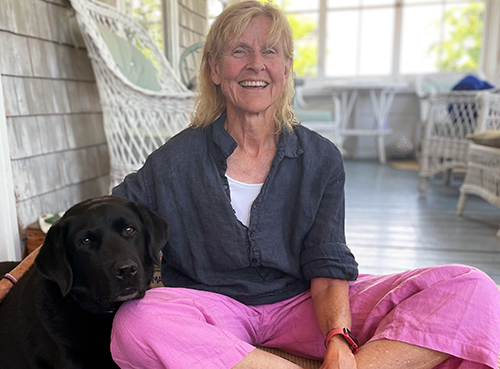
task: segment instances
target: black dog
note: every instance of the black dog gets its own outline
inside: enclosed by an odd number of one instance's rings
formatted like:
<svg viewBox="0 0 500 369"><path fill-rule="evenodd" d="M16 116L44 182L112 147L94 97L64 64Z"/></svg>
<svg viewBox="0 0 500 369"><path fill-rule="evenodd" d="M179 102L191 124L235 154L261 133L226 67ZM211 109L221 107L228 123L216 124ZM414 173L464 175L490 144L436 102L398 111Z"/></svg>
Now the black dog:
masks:
<svg viewBox="0 0 500 369"><path fill-rule="evenodd" d="M50 228L43 246L35 260L35 264L14 286L0 305L0 369L48 368L66 368L76 369L117 368L111 357L109 346L113 315L123 301L143 297L153 277L155 263L160 264L159 254L166 241L167 223L143 205L115 197L103 197L82 202L70 208L60 220ZM0 263L5 265L10 271L13 263Z"/></svg>

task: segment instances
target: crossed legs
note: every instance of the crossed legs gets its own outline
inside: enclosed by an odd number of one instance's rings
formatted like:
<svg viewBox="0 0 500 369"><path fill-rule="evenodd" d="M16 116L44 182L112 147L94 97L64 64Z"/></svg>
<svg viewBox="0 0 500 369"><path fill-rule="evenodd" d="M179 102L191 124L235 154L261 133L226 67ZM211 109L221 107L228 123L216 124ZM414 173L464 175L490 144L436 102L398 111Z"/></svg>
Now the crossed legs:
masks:
<svg viewBox="0 0 500 369"><path fill-rule="evenodd" d="M408 344L402 342L386 340L377 340L369 343L361 347L356 357L356 362L357 368L344 368L347 369L402 369L406 368L413 369L431 369L443 362L450 356L447 354ZM266 369L270 368L281 369L296 369L301 367L282 358L267 352L256 349L248 354L245 358L236 365L233 369Z"/></svg>
<svg viewBox="0 0 500 369"><path fill-rule="evenodd" d="M273 354L254 349L254 346L276 347L295 354L320 360L325 352L309 294L305 293L280 303L257 306L245 306L225 296L205 292L174 288L149 290L145 299L124 303L114 320L111 349L115 360L122 368L139 369L204 367L216 369L225 368L245 369L274 368L291 369L299 367ZM484 273L466 266L445 266L422 269L388 276L361 278L351 285L352 298L351 311L353 318L352 332L360 341L362 347L355 357L354 369L377 368L383 369L402 368L422 369L437 367L444 369L496 367L498 355L495 347L500 346L500 312L498 288ZM447 351L455 354L451 356L431 349ZM425 341L426 349L419 345Z"/></svg>

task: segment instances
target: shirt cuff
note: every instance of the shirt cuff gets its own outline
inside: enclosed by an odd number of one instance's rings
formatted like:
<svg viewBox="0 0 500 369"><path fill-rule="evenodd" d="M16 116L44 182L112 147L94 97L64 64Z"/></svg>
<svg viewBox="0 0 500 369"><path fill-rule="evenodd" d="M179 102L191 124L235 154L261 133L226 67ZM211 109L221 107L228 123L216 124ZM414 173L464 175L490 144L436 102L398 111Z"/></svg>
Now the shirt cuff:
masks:
<svg viewBox="0 0 500 369"><path fill-rule="evenodd" d="M301 255L301 264L303 276L307 280L320 277L327 278L347 280L352 281L357 279L358 275L358 265L353 255L347 245L339 243L327 243L320 246L306 248Z"/></svg>

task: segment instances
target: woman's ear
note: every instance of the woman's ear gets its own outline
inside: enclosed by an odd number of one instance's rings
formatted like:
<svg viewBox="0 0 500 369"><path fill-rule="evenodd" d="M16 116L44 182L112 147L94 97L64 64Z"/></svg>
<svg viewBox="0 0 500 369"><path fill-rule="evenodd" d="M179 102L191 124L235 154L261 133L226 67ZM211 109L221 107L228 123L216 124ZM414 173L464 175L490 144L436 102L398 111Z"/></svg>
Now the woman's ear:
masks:
<svg viewBox="0 0 500 369"><path fill-rule="evenodd" d="M208 62L210 67L211 75L212 82L216 85L220 85L221 83L221 79L220 74L219 65L213 58L209 57Z"/></svg>

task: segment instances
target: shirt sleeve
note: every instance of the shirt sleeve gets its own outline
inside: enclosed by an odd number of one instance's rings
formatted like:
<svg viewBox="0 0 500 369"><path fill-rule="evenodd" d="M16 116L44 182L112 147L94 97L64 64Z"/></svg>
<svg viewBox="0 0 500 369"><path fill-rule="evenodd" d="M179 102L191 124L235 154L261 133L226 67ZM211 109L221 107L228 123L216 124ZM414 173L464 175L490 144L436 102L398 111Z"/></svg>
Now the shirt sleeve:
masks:
<svg viewBox="0 0 500 369"><path fill-rule="evenodd" d="M118 185L112 189L112 195L129 199L129 200L142 203L150 208L151 208L148 184L147 179L149 169L148 160L146 163L138 172L129 174L124 178L123 182Z"/></svg>
<svg viewBox="0 0 500 369"><path fill-rule="evenodd" d="M344 228L345 206L344 189L345 175L341 160L340 165L334 170L326 186L318 208L316 214L313 225L305 239L301 255L301 266L303 275L306 280L320 277L347 280L356 280L358 273L358 265L353 255L347 246L345 240Z"/></svg>

